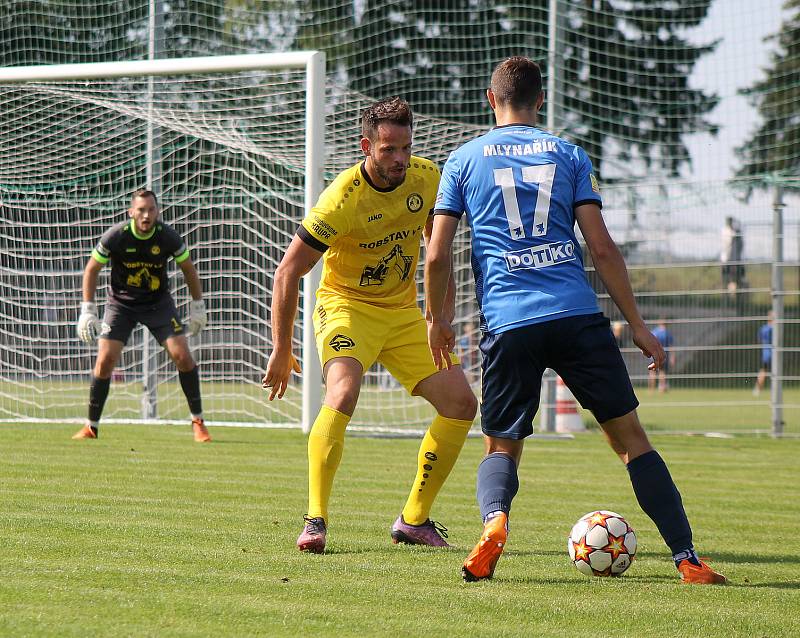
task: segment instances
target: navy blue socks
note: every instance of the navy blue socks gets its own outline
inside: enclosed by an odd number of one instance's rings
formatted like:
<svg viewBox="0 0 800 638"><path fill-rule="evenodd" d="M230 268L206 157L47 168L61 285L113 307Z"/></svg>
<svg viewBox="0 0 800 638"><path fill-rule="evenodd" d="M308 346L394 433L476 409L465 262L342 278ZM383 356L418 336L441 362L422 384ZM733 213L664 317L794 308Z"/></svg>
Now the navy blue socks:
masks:
<svg viewBox="0 0 800 638"><path fill-rule="evenodd" d="M692 546L692 532L683 506L681 497L662 458L656 451L652 450L630 461L627 467L635 495L643 511L653 520L673 555L681 560L688 559L693 562L698 560ZM676 564L680 561L676 558Z"/></svg>
<svg viewBox="0 0 800 638"><path fill-rule="evenodd" d="M516 462L509 456L501 453L494 453L485 457L478 468L477 479L477 498L482 518L485 522L491 514L501 511L508 515L510 511L512 501L518 491L519 485Z"/></svg>

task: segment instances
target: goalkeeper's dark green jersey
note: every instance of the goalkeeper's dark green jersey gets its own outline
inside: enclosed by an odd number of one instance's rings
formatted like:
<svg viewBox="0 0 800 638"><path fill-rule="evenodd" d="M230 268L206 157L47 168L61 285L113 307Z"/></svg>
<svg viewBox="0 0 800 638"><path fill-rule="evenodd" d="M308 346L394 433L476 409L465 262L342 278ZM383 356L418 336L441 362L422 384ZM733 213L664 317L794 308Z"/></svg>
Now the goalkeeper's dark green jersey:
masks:
<svg viewBox="0 0 800 638"><path fill-rule="evenodd" d="M127 220L112 227L104 233L92 253L93 258L103 264L111 262L111 298L127 304L152 304L168 294L167 261L173 257L178 264L189 258L189 252L179 234L170 226L160 221L156 223L150 233L143 236L137 234L133 220Z"/></svg>

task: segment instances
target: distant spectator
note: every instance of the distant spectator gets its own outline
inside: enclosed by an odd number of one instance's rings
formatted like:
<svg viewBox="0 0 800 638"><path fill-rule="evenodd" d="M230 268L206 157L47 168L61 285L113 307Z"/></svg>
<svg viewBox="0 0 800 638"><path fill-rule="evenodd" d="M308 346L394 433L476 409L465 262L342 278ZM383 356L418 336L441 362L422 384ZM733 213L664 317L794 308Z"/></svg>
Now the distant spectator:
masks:
<svg viewBox="0 0 800 638"><path fill-rule="evenodd" d="M611 329L618 347L621 349L624 345L624 336L623 338L624 325L625 325L623 321L613 321L611 324Z"/></svg>
<svg viewBox="0 0 800 638"><path fill-rule="evenodd" d="M654 390L658 381L658 392L666 392L668 388L667 375L669 369L675 365L675 353L670 350L674 343L673 336L667 328L665 319L661 319L652 333L660 342L666 353L666 358L663 366L657 371L649 370L649 389Z"/></svg>
<svg viewBox="0 0 800 638"><path fill-rule="evenodd" d="M772 311L769 311L767 318L767 322L760 327L758 331L758 338L761 345L761 363L753 393L754 395L758 395L764 387L767 379L771 372L772 352L773 327L774 315Z"/></svg>
<svg viewBox="0 0 800 638"><path fill-rule="evenodd" d="M722 230L722 249L720 257L722 268L722 275L723 287L734 297L744 282L744 265L740 262L743 258L743 238L739 221L729 215Z"/></svg>

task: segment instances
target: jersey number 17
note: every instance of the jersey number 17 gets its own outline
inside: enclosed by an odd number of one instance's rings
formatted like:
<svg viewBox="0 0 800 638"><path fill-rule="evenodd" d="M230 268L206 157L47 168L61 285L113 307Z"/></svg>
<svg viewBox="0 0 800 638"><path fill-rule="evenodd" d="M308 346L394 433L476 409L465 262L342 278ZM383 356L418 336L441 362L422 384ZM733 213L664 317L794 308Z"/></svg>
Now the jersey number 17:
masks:
<svg viewBox="0 0 800 638"><path fill-rule="evenodd" d="M556 164L542 164L544 165L524 166L521 170L523 184L537 184L537 190L536 204L533 213L533 223L530 236L534 237L546 235L547 230L553 184L556 171ZM493 170L495 185L501 188L502 196L510 234L512 239L524 239L526 235L517 195L517 185L514 174L514 168L499 168Z"/></svg>

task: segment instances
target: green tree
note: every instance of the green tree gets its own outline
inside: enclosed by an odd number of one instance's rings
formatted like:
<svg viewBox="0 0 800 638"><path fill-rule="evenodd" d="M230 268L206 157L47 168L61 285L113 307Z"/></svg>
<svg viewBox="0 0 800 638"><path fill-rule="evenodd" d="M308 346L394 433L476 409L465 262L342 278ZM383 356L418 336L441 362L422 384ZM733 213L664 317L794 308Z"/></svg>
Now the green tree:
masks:
<svg viewBox="0 0 800 638"><path fill-rule="evenodd" d="M365 0L361 14L355 16L346 63L349 88L377 98L396 94L405 97L418 110L426 114L468 123L488 124L491 118L485 98L485 91L492 68L496 62L521 50L531 50L531 33L527 28L543 15L540 9L527 9L524 27L510 20L507 4L493 0L442 0L437 3L420 0L404 0L389 2L378 0Z"/></svg>
<svg viewBox="0 0 800 638"><path fill-rule="evenodd" d="M800 0L789 0L783 5L789 17L783 22L780 32L767 40L777 40L778 50L771 55L771 62L766 79L743 91L757 108L762 121L755 134L736 150L742 164L735 175L744 178L753 178L751 185L758 187L759 178L777 175L797 175L800 170L800 118L797 113L800 99Z"/></svg>
<svg viewBox="0 0 800 638"><path fill-rule="evenodd" d="M521 53L546 63L549 2L511 3L503 0L362 0L171 0L165 3L163 56L176 57L306 48L326 51L329 72L351 88L375 98L400 93L420 112L465 123L487 125L493 121L483 96L493 65L505 57ZM718 100L687 85L697 59L714 46L691 46L682 34L705 18L711 0L680 3L673 0L560 0L558 6L563 15L558 43L559 131L584 146L600 171L617 164L633 174L653 165L663 174L675 174L690 160L682 138L688 133L716 129L704 118ZM74 0L6 0L0 9L0 64L31 64L140 59L147 54L147 0L98 0L91 11ZM776 92L774 106L763 100L779 121L782 107L787 113L793 101ZM785 45L794 47L791 27ZM773 144L754 145L767 153ZM758 173L758 162L746 161ZM616 166L608 175L621 173Z"/></svg>
<svg viewBox="0 0 800 638"><path fill-rule="evenodd" d="M4 0L0 5L0 66L13 66L100 62L113 60L140 59L146 56L146 38L142 41L130 36L138 27L146 27L148 6L147 0L126 1L122 0L98 0L92 3L91 10L79 2L64 0Z"/></svg>
<svg viewBox="0 0 800 638"><path fill-rule="evenodd" d="M346 78L348 74L348 63L352 57L353 43L358 31L355 21L354 3L331 0L303 0L300 4L300 10L297 20L298 25L295 48L306 50L323 50L326 55L327 74Z"/></svg>
<svg viewBox="0 0 800 638"><path fill-rule="evenodd" d="M711 0L683 4L665 0L640 0L632 4L606 0L561 0L557 78L562 129L570 139L582 144L600 169L615 163L631 173L655 166L662 174L673 175L690 159L682 137L695 131L717 131L704 117L717 104L717 98L689 87L688 79L698 58L715 46L693 46L680 34L699 23L706 15ZM492 119L484 98L492 66L507 56L525 54L543 63L547 73L548 3L543 1L522 7L499 0L442 0L435 4L421 0L364 0L358 13L334 0L308 0L299 42L309 42L326 50L333 68L344 60L349 87L375 98L395 94L405 96L419 112L471 124L490 124Z"/></svg>
<svg viewBox="0 0 800 638"><path fill-rule="evenodd" d="M232 53L256 53L287 50L298 47L295 44L302 7L296 0L219 0L223 5L221 20L221 29Z"/></svg>
<svg viewBox="0 0 800 638"><path fill-rule="evenodd" d="M163 56L172 58L217 55L223 55L231 52L223 27L222 20L224 4L221 0L170 0L164 3L164 41Z"/></svg>
<svg viewBox="0 0 800 638"><path fill-rule="evenodd" d="M563 123L570 138L583 146L600 171L610 168L609 163L619 163L614 172L635 170L627 167L634 158L648 168L655 167L664 175L674 175L691 160L682 138L687 134L700 131L716 132L716 127L703 117L719 102L717 97L688 87L688 79L698 58L713 49L715 45L693 46L680 34L688 28L698 25L706 15L712 0L697 0L688 4L663 0L641 0L625 4L608 0L564 0L559 4L566 10L564 40L560 45L558 86L563 100ZM613 153L606 152L612 138L615 142Z"/></svg>

